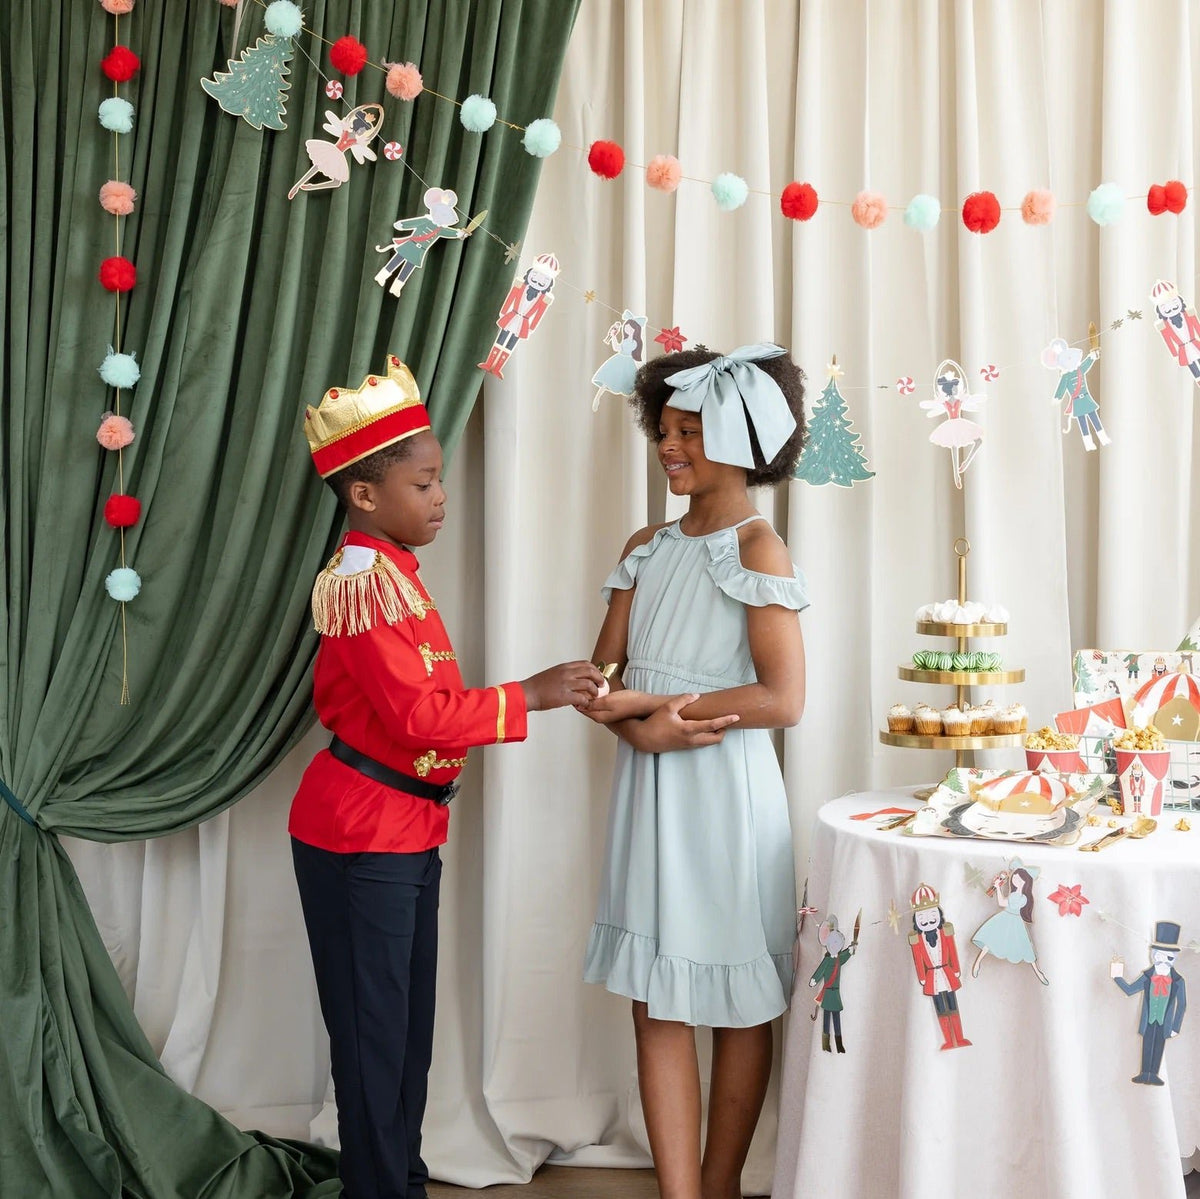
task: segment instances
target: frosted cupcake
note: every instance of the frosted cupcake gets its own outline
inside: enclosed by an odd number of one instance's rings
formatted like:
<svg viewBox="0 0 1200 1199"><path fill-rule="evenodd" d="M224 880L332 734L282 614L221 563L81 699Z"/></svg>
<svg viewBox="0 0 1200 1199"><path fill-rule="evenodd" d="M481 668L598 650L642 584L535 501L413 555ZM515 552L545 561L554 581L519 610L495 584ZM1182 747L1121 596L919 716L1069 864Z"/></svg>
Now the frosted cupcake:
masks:
<svg viewBox="0 0 1200 1199"><path fill-rule="evenodd" d="M921 703L914 711L915 728L918 734L928 736L938 736L942 734L943 729L941 712Z"/></svg>
<svg viewBox="0 0 1200 1199"><path fill-rule="evenodd" d="M971 718L968 713L960 710L956 707L950 707L942 712L942 720L945 736L964 737L971 734Z"/></svg>
<svg viewBox="0 0 1200 1199"><path fill-rule="evenodd" d="M1019 727L1016 731L1025 733L1028 729L1028 720L1026 708L1023 704L1019 703L1012 704L1010 710L1014 713L1019 723Z"/></svg>
<svg viewBox="0 0 1200 1199"><path fill-rule="evenodd" d="M905 705L901 703L897 703L890 708L887 715L889 731L896 734L910 734L914 731L915 721L912 711Z"/></svg>
<svg viewBox="0 0 1200 1199"><path fill-rule="evenodd" d="M1014 704L1000 710L997 714L994 721L994 733L1002 735L1011 735L1025 731L1027 727L1027 715L1023 705Z"/></svg>

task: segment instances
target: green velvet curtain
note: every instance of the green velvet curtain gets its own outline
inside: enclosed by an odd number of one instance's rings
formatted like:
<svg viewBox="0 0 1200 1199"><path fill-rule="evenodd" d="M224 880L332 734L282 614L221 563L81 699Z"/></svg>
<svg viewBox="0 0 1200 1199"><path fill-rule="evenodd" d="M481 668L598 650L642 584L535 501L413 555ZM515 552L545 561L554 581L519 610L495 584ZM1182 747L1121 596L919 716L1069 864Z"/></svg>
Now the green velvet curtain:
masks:
<svg viewBox="0 0 1200 1199"><path fill-rule="evenodd" d="M411 364L449 449L469 416L499 303L515 269L482 230L467 242L442 242L396 301L372 281L394 219L421 213L425 183L380 152L394 138L425 182L456 189L462 210L490 210L487 225L505 242L522 238L540 167L510 129L467 135L454 107L427 95L408 105L385 95L383 72L367 68L335 104L301 47L330 72L324 48L302 34L291 65L286 132L260 132L221 111L198 85L262 32L263 6L244 0L240 14L211 0L141 0L120 27L143 69L122 91L136 106L135 132L121 139L122 172L140 196L122 247L140 274L124 315L124 350L136 352L143 377L125 400L138 437L125 454L127 490L143 500L143 520L127 537L128 561L143 576L142 594L126 608L131 705L120 706L121 610L103 590L119 544L100 513L116 484L116 460L98 447L94 433L110 399L96 372L113 332L113 302L95 280L100 259L115 252L113 220L97 203L98 187L112 175L112 140L95 115L111 88L97 65L113 43L113 21L94 0L11 0L0 7L0 227L5 231L0 341L0 505L0 797L0 1012L0 1196L242 1198L337 1193L335 1155L240 1132L169 1082L137 1026L57 833L110 841L164 835L205 819L239 798L272 768L310 721L308 590L340 527L332 496L314 479L302 434L302 409L338 381L357 381L394 351ZM444 95L491 94L504 117L520 124L550 112L576 0L314 0L303 5L307 24L329 40L354 32L377 60L418 61L428 85ZM323 111L379 100L387 113L377 163L354 167L338 190L285 196L309 164L302 143L321 134Z"/></svg>

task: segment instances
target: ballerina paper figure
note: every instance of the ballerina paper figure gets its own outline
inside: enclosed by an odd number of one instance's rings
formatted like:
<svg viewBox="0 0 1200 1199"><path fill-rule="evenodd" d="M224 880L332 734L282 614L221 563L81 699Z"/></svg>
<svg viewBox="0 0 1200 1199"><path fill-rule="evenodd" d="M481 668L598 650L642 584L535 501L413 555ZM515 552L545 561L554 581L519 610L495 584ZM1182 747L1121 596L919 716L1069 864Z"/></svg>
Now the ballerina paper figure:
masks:
<svg viewBox="0 0 1200 1199"><path fill-rule="evenodd" d="M376 155L367 145L380 132L384 113L381 105L373 103L355 107L343 119L326 109L323 129L337 140L333 142L323 139L308 139L304 145L312 166L287 194L290 201L301 190L324 190L338 187L349 178L349 163L346 157L347 150L352 154L356 162L375 161ZM315 176L326 176L321 182L308 182Z"/></svg>
<svg viewBox="0 0 1200 1199"><path fill-rule="evenodd" d="M636 316L626 308L619 320L612 324L605 336L605 342L615 352L597 369L592 378L592 384L598 388L592 404L593 413L598 410L601 396L606 392L627 397L633 395L636 373L643 361L644 343L644 329L647 319L643 316Z"/></svg>
<svg viewBox="0 0 1200 1199"><path fill-rule="evenodd" d="M981 426L964 418L961 413L979 411L986 397L969 395L962 367L952 360L944 360L938 367L935 386L936 398L920 402L931 420L942 414L947 418L930 434L930 443L950 449L956 488L961 489L963 475L974 459L982 442L983 430Z"/></svg>

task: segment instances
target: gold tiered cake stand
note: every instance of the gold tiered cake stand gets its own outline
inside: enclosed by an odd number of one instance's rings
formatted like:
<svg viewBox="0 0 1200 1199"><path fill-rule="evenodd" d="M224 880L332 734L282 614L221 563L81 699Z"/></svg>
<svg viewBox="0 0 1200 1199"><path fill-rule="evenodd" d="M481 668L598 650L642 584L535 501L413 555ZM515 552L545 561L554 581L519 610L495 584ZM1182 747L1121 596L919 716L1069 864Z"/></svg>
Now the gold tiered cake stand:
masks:
<svg viewBox="0 0 1200 1199"><path fill-rule="evenodd" d="M946 736L893 733L884 729L878 734L882 743L898 747L955 751L957 767L967 766L967 754L975 750L1014 747L1023 745L1024 735L1020 733L972 736ZM928 670L903 665L897 670L901 679L924 683L950 685L956 687L958 707L964 710L968 702L968 689L975 686L1016 684L1024 681L1025 671L1021 668L989 671ZM916 624L918 635L955 638L958 651L967 652L970 638L1003 637L1008 631L1005 623L958 624L923 621ZM971 544L963 537L954 542L954 551L958 559L958 597L960 605L967 602L966 560Z"/></svg>

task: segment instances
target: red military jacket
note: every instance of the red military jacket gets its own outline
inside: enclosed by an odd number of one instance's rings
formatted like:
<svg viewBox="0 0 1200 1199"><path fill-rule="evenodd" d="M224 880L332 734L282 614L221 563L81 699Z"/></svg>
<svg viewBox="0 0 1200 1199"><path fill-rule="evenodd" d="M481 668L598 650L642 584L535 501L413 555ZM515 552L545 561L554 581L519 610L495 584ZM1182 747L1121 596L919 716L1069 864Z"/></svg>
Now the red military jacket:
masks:
<svg viewBox="0 0 1200 1199"><path fill-rule="evenodd" d="M934 965L924 934L915 931L908 936L918 979L926 996L933 996L939 989L936 985L936 972L939 968L944 971L949 991L956 991L961 988L960 966L953 926L945 922L938 931L941 950L941 962L940 967Z"/></svg>
<svg viewBox="0 0 1200 1199"><path fill-rule="evenodd" d="M449 783L461 772L469 747L525 739L527 714L524 693L518 682L483 688L464 688L451 643L433 602L421 582L414 553L352 530L314 588L314 616L323 634L314 669L314 702L321 724L349 746L395 770L437 784ZM291 808L289 834L304 843L335 852L421 852L446 842L449 809L372 780L322 750L313 758L302 779Z"/></svg>

